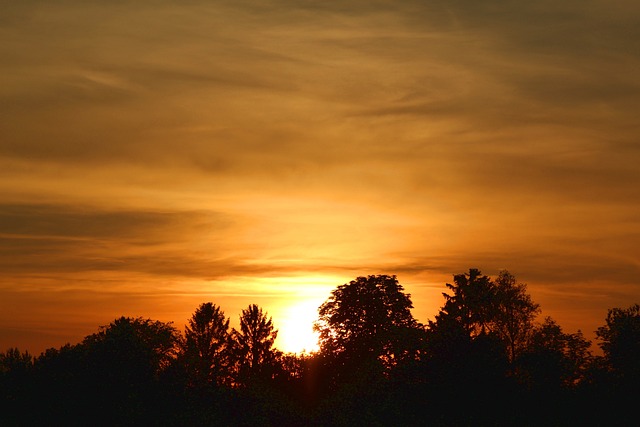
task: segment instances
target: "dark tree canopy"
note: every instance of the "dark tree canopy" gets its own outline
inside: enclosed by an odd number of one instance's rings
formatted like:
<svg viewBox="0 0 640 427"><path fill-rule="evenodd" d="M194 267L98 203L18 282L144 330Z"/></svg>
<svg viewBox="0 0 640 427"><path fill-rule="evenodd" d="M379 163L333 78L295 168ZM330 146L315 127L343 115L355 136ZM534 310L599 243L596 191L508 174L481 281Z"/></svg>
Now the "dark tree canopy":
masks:
<svg viewBox="0 0 640 427"><path fill-rule="evenodd" d="M491 334L500 340L504 346L510 361L514 361L519 351L524 347L533 328L535 318L540 310L538 304L534 303L526 291L526 285L517 282L516 278L506 270L501 272L495 281L483 274L477 269L470 269L468 273L454 275L454 284L445 284L452 294L444 293L445 303L436 317L436 321L429 323L430 335L439 334L445 346L447 340L473 340L479 336Z"/></svg>
<svg viewBox="0 0 640 427"><path fill-rule="evenodd" d="M149 369L151 374L156 374L167 366L175 355L180 336L176 328L170 323L141 318L120 317L108 325L100 327L100 332L87 336L81 345L91 354L96 354L96 359L109 364L125 366L136 364L145 370Z"/></svg>
<svg viewBox="0 0 640 427"><path fill-rule="evenodd" d="M599 344L609 362L610 366L613 371L619 378L631 380L640 380L640 305L635 304L626 309L616 308L608 310L605 325L597 329L596 334L598 338L601 342Z"/></svg>
<svg viewBox="0 0 640 427"><path fill-rule="evenodd" d="M10 348L5 352L0 354L0 424L2 424L2 411L4 405L15 405L14 401L19 401L24 391L24 387L28 380L29 376L33 369L33 358L29 352L22 352L17 348Z"/></svg>
<svg viewBox="0 0 640 427"><path fill-rule="evenodd" d="M445 317L455 320L468 336L474 337L487 330L488 326L492 319L493 305L495 292L493 283L489 277L484 275L477 269L470 269L468 274L458 274L454 276L454 285L447 283L446 286L452 292L451 294L443 293L445 299L445 303L438 316Z"/></svg>
<svg viewBox="0 0 640 427"><path fill-rule="evenodd" d="M219 306L207 301L198 307L185 327L185 339L182 347L181 358L184 362L191 384L199 386L220 383L228 381L231 367L231 339L229 327L229 320Z"/></svg>
<svg viewBox="0 0 640 427"><path fill-rule="evenodd" d="M591 355L589 351L590 342L585 339L580 331L574 334L564 333L561 327L551 317L546 317L543 323L535 326L531 333L526 345L516 361L518 376L521 382L531 388L537 388L549 391L563 387L570 387L581 381L591 359Z"/></svg>
<svg viewBox="0 0 640 427"><path fill-rule="evenodd" d="M442 293L446 301L434 320L428 323L426 345L426 370L433 381L441 385L444 394L455 395L462 384L470 391L483 392L504 393L506 383L510 381L514 374L514 361L527 345L539 307L526 292L526 285L517 283L516 278L506 271L501 271L496 281L485 275L477 269L470 269L468 273L454 275L453 284L445 284L450 293Z"/></svg>
<svg viewBox="0 0 640 427"><path fill-rule="evenodd" d="M398 360L407 356L412 347L416 332L422 332L422 327L411 314L412 304L409 294L404 294L404 289L395 276L381 275L373 275L365 277L359 277L349 283L340 286L332 292L330 298L319 307L319 318L314 327L319 333L320 352L332 358L342 358L358 360L363 364L375 360L380 361L385 368L389 368Z"/></svg>
<svg viewBox="0 0 640 427"><path fill-rule="evenodd" d="M20 372L25 372L32 368L33 362L33 356L28 351L22 352L17 348L10 348L5 352L0 354L0 375L11 373L14 374Z"/></svg>
<svg viewBox="0 0 640 427"><path fill-rule="evenodd" d="M255 425L572 425L626 425L635 415L640 366L640 305L611 309L597 335L605 355L593 357L581 332L567 333L549 317L536 324L539 307L512 274L502 270L495 280L474 269L455 275L444 296L444 304L427 329L413 318L411 299L395 276L377 275L359 277L336 288L318 309L319 317L314 327L320 334L320 351L308 355L284 354L274 347L277 333L271 317L254 303L241 311L238 330L229 328L230 322L220 307L210 302L200 305L186 324L184 338L171 324L142 318L120 317L77 344L47 350L36 358L12 348L0 354L0 425Z"/></svg>
<svg viewBox="0 0 640 427"><path fill-rule="evenodd" d="M240 331L234 330L233 335L235 342L235 355L238 366L238 378L241 384L247 384L254 381L268 379L273 373L274 364L278 356L278 352L273 347L278 331L274 329L272 318L267 316L257 305L253 304L241 312L240 319Z"/></svg>
<svg viewBox="0 0 640 427"><path fill-rule="evenodd" d="M515 277L503 269L494 282L495 301L493 303L490 325L490 329L500 337L507 347L509 359L513 362L523 350L534 326L534 321L540 311L540 306L532 301L531 296L527 293L525 284L518 283Z"/></svg>

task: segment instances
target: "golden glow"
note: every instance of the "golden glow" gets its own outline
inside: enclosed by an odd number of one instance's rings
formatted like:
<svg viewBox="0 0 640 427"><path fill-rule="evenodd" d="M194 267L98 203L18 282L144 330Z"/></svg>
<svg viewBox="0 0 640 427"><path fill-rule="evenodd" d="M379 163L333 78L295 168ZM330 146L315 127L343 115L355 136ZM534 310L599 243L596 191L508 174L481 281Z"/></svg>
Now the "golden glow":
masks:
<svg viewBox="0 0 640 427"><path fill-rule="evenodd" d="M328 275L315 275L287 276L255 279L244 278L246 294L242 299L248 301L252 300L263 306L273 319L274 326L278 331L278 335L275 345L280 351L297 353L314 351L318 349L317 335L313 330L313 323L318 317L318 307L329 298L331 290L348 280L337 275L326 274ZM235 317L231 315L232 323ZM266 294L271 297L265 298Z"/></svg>
<svg viewBox="0 0 640 427"><path fill-rule="evenodd" d="M284 352L292 352L296 353L317 351L318 347L318 335L313 330L313 323L317 318L317 309L320 304L315 300L304 300L300 302L293 302L281 315L277 347Z"/></svg>
<svg viewBox="0 0 640 427"><path fill-rule="evenodd" d="M601 0L573 16L571 37L564 37L566 7L542 15L533 1L496 13L490 8L440 2L341 2L339 7L308 2L286 2L287 8L265 8L260 1L224 2L194 0L186 6L163 0L112 5L71 0L63 2L13 2L3 10L0 50L0 117L0 351L14 345L34 352L75 341L120 315L147 316L182 326L200 303L210 301L221 306L233 324L247 304L258 304L273 317L281 350L297 351L312 344L311 322L332 289L362 274L396 274L412 295L418 320L425 322L437 313L445 280L474 266L492 276L505 267L528 285L533 297L568 330L595 331L608 309L640 300L637 249L640 245L638 119L638 58L632 18L640 13L639 2L622 2L614 9ZM607 38L593 38L593 28L607 28ZM579 299L571 295L591 286Z"/></svg>

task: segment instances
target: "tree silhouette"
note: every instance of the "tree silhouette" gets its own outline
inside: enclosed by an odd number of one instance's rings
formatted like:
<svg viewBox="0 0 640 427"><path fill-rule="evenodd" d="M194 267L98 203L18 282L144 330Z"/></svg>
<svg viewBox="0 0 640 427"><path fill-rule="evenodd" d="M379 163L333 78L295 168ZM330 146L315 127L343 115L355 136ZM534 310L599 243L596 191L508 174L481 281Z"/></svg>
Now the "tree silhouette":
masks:
<svg viewBox="0 0 640 427"><path fill-rule="evenodd" d="M532 317L538 310L524 291L524 285L516 285L515 278L505 271L501 273L496 283L477 269L470 269L468 273L454 275L453 284L446 283L449 293L443 293L445 302L433 321L428 322L424 371L429 401L435 402L440 410L447 414L447 423L454 424L494 424L507 423L510 416L507 410L500 414L488 412L486 408L490 406L493 400L510 401L512 394L513 381L509 377L509 354L514 354L516 348L521 348ZM465 390L465 395L472 396L463 407L458 404L460 390ZM523 314L518 311L524 306L529 311ZM481 419L479 414L484 414L487 419Z"/></svg>
<svg viewBox="0 0 640 427"><path fill-rule="evenodd" d="M87 348L82 344L66 344L58 349L52 348L47 349L37 357L34 363L34 367L37 378L37 392L32 398L40 403L39 408L39 419L33 423L43 425L55 420L61 424L73 424L71 417L82 417L90 415L98 405L96 401L104 398L101 392L104 388L110 388L109 384L102 385L100 376L105 375L104 371L106 364L100 369L92 370L94 362L90 360ZM96 383L101 383L101 387L95 387Z"/></svg>
<svg viewBox="0 0 640 427"><path fill-rule="evenodd" d="M117 364L126 371L131 371L139 373L148 371L148 375L155 375L168 366L175 356L180 336L176 328L170 323L141 318L120 317L108 325L101 327L99 332L85 337L82 343L89 353L100 357L104 357L103 361L112 364Z"/></svg>
<svg viewBox="0 0 640 427"><path fill-rule="evenodd" d="M596 332L597 338L601 341L599 344L603 351L606 359L615 376L620 380L630 383L634 381L640 380L640 305L635 304L626 309L614 308L608 310L605 325L598 328Z"/></svg>
<svg viewBox="0 0 640 427"><path fill-rule="evenodd" d="M186 324L184 340L171 324L142 318L120 317L87 337L80 343L47 350L36 358L13 347L0 355L0 425L96 424L115 425L428 425L626 425L635 414L640 361L640 305L609 309L605 323L596 333L605 356L593 357L583 333L565 333L551 317L538 324L533 323L540 309L513 276L505 270L494 280L473 268L465 274L457 274L448 286L443 306L426 329L413 318L411 300L395 276L383 275L360 277L335 289L318 309L319 317L314 326L320 334L320 352L305 355L283 354L274 347L277 331L267 313L254 303L240 312L239 330L231 329L221 308L209 302L200 305ZM34 410L21 410L28 405Z"/></svg>
<svg viewBox="0 0 640 427"><path fill-rule="evenodd" d="M429 330L433 340L439 338L433 337L434 333L442 335L442 339L462 342L472 340L480 336L493 335L499 339L505 347L510 361L514 361L518 353L526 344L533 327L535 318L540 311L539 305L533 302L526 291L526 285L517 282L516 278L504 269L495 281L484 275L477 269L470 269L468 273L455 275L453 284L445 284L452 294L443 293L446 302L436 317L436 322L429 322Z"/></svg>
<svg viewBox="0 0 640 427"><path fill-rule="evenodd" d="M409 294L404 294L404 289L398 282L396 276L380 275L371 275L366 277L360 277L333 290L329 299L319 307L319 318L313 327L319 334L320 353L333 362L336 368L342 366L342 374L348 376L358 372L380 373L391 369L401 360L415 357L424 330L411 314L412 304Z"/></svg>
<svg viewBox="0 0 640 427"><path fill-rule="evenodd" d="M591 357L589 350L590 342L585 339L580 331L574 334L568 334L563 332L561 327L551 317L546 317L543 323L535 327L528 341L526 348L516 361L518 379L529 387L548 392L564 387L573 387L583 378Z"/></svg>
<svg viewBox="0 0 640 427"><path fill-rule="evenodd" d="M226 318L220 307L210 302L200 304L185 327L185 336L180 357L185 366L190 383L195 386L203 387L210 384L216 384L227 383L230 379L230 353L231 339L229 327L229 318Z"/></svg>
<svg viewBox="0 0 640 427"><path fill-rule="evenodd" d="M534 321L540 310L539 304L534 303L526 290L526 284L518 283L516 278L507 271L502 270L494 283L495 287L495 300L493 304L491 324L491 330L497 333L507 347L509 359L512 363L526 345L529 336L534 326Z"/></svg>
<svg viewBox="0 0 640 427"><path fill-rule="evenodd" d="M487 335L490 325L494 318L495 287L490 278L481 274L478 269L470 269L469 273L454 275L453 284L446 283L446 287L450 290L452 294L444 293L445 303L436 316L434 321L429 321L427 331L427 341L428 357L435 366L442 365L442 368L436 369L437 373L444 373L460 362L454 370L457 374L467 376L462 367L468 365L469 359L461 356L469 353L472 349L472 343L477 337ZM453 373L446 373L447 377Z"/></svg>
<svg viewBox="0 0 640 427"><path fill-rule="evenodd" d="M453 294L442 293L446 301L436 318L436 322L446 320L456 322L467 337L474 338L482 333L486 333L494 315L495 287L490 278L484 275L477 269L470 269L468 274L459 274L454 276L454 285L447 283L446 286ZM430 328L436 326L431 324Z"/></svg>
<svg viewBox="0 0 640 427"><path fill-rule="evenodd" d="M75 375L78 379L78 387L85 395L80 397L84 405L83 411L104 414L102 422L115 425L125 423L140 423L155 416L158 411L151 403L158 399L160 376L171 364L174 359L180 338L180 334L172 324L143 318L120 317L106 326L102 326L98 333L87 336L77 348L81 364Z"/></svg>
<svg viewBox="0 0 640 427"><path fill-rule="evenodd" d="M278 331L274 329L272 318L267 316L256 304L250 304L247 309L242 310L240 317L240 331L234 330L233 335L235 342L235 353L238 366L238 381L242 384L246 385L256 381L269 379L274 373L274 366L279 354L273 347Z"/></svg>
<svg viewBox="0 0 640 427"><path fill-rule="evenodd" d="M14 415L15 408L28 392L28 382L33 370L33 357L27 351L22 352L17 348L12 347L5 352L0 354L0 425L2 420L2 416Z"/></svg>
<svg viewBox="0 0 640 427"><path fill-rule="evenodd" d="M31 369L33 362L33 356L28 351L22 352L17 348L12 347L5 352L0 354L0 375L7 375L24 373Z"/></svg>

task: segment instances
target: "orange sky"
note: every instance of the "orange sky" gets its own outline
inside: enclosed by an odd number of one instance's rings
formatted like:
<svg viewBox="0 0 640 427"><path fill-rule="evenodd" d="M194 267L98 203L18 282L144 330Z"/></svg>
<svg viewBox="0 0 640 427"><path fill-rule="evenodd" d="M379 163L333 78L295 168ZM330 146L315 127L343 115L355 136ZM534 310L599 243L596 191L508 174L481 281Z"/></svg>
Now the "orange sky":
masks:
<svg viewBox="0 0 640 427"><path fill-rule="evenodd" d="M445 281L473 266L492 276L505 267L527 284L534 299L570 333L580 328L591 338L610 308L640 302L640 120L640 4L633 1L581 0L522 2L512 0L472 1L293 1L36 1L3 3L0 24L0 352L13 345L35 352L78 340L120 315L143 316L183 324L201 302L218 303L234 323L245 306L256 302L271 314L281 333L280 348L294 349L291 338L298 323L310 324L312 316L303 316L326 299L333 288L363 274L396 274L414 300L414 314L423 323L437 314Z"/></svg>

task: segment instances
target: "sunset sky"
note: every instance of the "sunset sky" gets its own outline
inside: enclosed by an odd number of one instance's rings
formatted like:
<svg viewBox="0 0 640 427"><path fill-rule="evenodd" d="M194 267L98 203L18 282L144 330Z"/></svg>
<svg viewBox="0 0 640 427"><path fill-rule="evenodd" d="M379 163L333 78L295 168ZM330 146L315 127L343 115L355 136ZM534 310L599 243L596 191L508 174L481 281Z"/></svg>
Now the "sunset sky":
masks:
<svg viewBox="0 0 640 427"><path fill-rule="evenodd" d="M267 311L280 331L279 349L301 350L299 328L310 330L318 307L335 287L363 274L395 274L412 296L418 321L434 319L451 276L475 266L492 277L505 268L526 284L534 300L569 333L581 329L590 339L610 308L640 301L640 2L628 0L517 1L513 0L348 0L38 1L0 1L0 352L14 345L33 353L79 340L121 315L172 321L181 329L200 302L218 303L236 326L241 309L254 302Z"/></svg>

